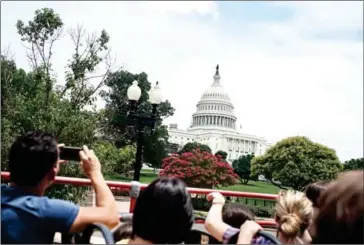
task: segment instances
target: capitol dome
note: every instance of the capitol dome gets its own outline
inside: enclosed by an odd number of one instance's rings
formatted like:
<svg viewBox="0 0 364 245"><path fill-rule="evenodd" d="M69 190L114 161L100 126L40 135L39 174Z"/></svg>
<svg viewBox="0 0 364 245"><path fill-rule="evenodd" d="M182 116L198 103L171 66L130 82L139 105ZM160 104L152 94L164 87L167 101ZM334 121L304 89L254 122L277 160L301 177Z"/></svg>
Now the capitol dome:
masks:
<svg viewBox="0 0 364 245"><path fill-rule="evenodd" d="M228 94L220 83L221 77L219 73L219 65L217 65L215 74L213 77L213 82L209 88L205 90L196 106L197 110L192 116L192 124L188 131L195 130L200 130L216 128L231 131L235 131L236 127L236 117L234 114L234 107L232 103Z"/></svg>

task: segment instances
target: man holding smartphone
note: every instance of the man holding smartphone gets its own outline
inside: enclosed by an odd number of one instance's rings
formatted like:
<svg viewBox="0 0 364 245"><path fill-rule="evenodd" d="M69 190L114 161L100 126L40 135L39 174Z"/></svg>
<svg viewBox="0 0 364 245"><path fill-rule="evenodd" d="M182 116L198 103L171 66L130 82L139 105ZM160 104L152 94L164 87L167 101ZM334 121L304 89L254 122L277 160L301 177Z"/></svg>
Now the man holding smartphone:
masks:
<svg viewBox="0 0 364 245"><path fill-rule="evenodd" d="M36 132L30 132L18 138L11 147L9 154L9 167L11 182L11 186L5 185L1 185L1 243L21 243L25 244L34 243L53 243L54 235L56 232L67 233L80 232L88 225L92 223L102 223L111 228L117 225L119 221L116 203L113 195L106 183L101 172L101 164L93 151L84 146L79 153L82 168L84 172L90 179L96 195L96 207L80 207L72 202L56 199L50 199L44 196L46 189L52 185L59 170L61 161L59 157L60 150L56 138L51 134L38 131Z"/></svg>

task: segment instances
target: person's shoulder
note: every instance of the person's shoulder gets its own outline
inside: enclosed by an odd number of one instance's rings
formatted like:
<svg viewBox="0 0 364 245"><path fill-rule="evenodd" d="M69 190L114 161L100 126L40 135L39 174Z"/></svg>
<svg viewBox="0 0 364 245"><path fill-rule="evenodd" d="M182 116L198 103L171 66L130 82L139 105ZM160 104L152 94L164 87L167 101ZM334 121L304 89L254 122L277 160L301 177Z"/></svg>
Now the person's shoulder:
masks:
<svg viewBox="0 0 364 245"><path fill-rule="evenodd" d="M52 199L47 197L43 197L39 203L39 207L42 218L45 223L51 225L55 231L60 232L68 232L70 229L79 212L79 206L69 201L57 199Z"/></svg>
<svg viewBox="0 0 364 245"><path fill-rule="evenodd" d="M39 198L39 197L28 193L17 187L11 186L5 185L7 184L2 184L1 187L1 202L9 205L20 206L24 206L20 204L25 204L29 202L36 202Z"/></svg>
<svg viewBox="0 0 364 245"><path fill-rule="evenodd" d="M39 206L40 204L42 208L46 210L50 208L54 210L55 209L59 209L79 207L78 206L72 202L65 200L50 198L46 196L42 196L39 200Z"/></svg>

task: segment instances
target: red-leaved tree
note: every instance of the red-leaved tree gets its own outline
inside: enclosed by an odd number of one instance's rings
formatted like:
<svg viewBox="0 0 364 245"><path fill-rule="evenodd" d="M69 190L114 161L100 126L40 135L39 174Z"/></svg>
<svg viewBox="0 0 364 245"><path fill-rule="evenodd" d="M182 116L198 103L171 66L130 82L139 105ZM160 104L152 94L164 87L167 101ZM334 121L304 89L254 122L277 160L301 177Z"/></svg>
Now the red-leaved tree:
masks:
<svg viewBox="0 0 364 245"><path fill-rule="evenodd" d="M198 149L196 149L191 152L187 152L180 155L179 154L175 154L163 159L162 169L159 175L164 176L176 177L184 180L187 185L191 187L210 188L217 186L227 186L235 184L238 177L234 172L232 167L228 163L223 161L220 156L216 156L208 152L203 152Z"/></svg>

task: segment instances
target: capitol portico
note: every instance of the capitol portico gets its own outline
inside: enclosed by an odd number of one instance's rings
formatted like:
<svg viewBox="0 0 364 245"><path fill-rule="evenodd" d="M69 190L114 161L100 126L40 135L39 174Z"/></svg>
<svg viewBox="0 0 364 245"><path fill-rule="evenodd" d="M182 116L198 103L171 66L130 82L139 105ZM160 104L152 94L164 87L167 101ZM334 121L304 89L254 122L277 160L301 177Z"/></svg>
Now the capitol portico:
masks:
<svg viewBox="0 0 364 245"><path fill-rule="evenodd" d="M196 105L197 109L195 113L192 114L192 119L191 126L187 129L179 129L177 124L170 124L168 131L169 133L169 143L178 144L180 148L189 142L196 142L208 145L211 149L214 154L219 150L222 150L228 153L227 159L230 163L241 155L250 154L260 155L263 154L269 145L265 139L263 138L238 132L236 128L236 124L237 118L234 113L234 107L228 95L220 83L221 77L219 73L219 66L217 66L212 85L202 94L200 101Z"/></svg>

